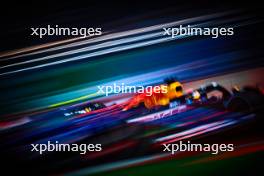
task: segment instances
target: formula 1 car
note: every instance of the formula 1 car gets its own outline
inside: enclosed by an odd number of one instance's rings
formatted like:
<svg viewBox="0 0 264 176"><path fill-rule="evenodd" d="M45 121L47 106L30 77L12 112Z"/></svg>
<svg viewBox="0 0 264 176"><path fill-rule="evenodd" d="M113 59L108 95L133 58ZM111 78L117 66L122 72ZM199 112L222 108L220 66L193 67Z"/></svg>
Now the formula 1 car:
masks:
<svg viewBox="0 0 264 176"><path fill-rule="evenodd" d="M143 104L147 109L159 109L170 108L175 107L181 105L196 105L221 104L227 109L233 111L246 111L255 109L259 108L259 105L263 103L264 98L262 91L258 88L247 86L240 90L236 87L232 88L232 93L222 86L214 82L205 85L199 86L201 87L185 94L183 93L183 89L181 84L178 81L168 84L169 96L165 95L161 95L153 94L152 96L148 97L144 95L137 95L130 100L127 104L124 109L127 110L138 106ZM167 103L159 103L164 102L164 98ZM171 89L171 84L172 86L174 90Z"/></svg>
<svg viewBox="0 0 264 176"><path fill-rule="evenodd" d="M102 109L106 107L103 103L99 102L92 102L90 103L86 103L79 106L74 106L70 108L66 109L64 109L64 116L69 117L76 116L81 114L85 114L96 110Z"/></svg>
<svg viewBox="0 0 264 176"><path fill-rule="evenodd" d="M169 156L171 155L162 153L161 144L173 143L182 140L188 140L207 139L206 143L214 139L216 134L221 134L231 129L239 134L242 134L237 127L250 124L255 118L254 112L263 110L263 94L258 88L246 87L241 90L235 89L231 92L226 89L222 86L213 82L192 91L170 99L169 104L163 105L157 105L149 110L142 101L137 107L122 111L129 102L123 104L107 106L101 102L86 103L57 109L47 113L34 115L30 118L31 122L7 130L3 130L1 134L1 149L11 148L13 150L3 153L9 158L8 152L19 151L24 151L19 155L31 157L20 157L25 165L36 164L36 168L40 168L47 173L59 173L61 169L70 166L71 170L65 171L72 171L80 168L80 161L82 166L87 166L92 169L97 164L104 164L116 162L131 158L146 158L147 155L156 155ZM30 152L28 147L32 144L44 144L48 141L58 141L61 143L78 143L83 144L98 143L102 144L104 151L99 153L91 153L81 157L79 153L70 152L66 153L46 152L44 160L38 153ZM43 162L52 163L57 166L53 168L48 168L42 167ZM12 140L14 135L9 135L11 132L20 137L13 141ZM253 125L249 130L256 128ZM62 165L59 161L65 161ZM12 141L7 143L3 141ZM177 90L181 91L178 87Z"/></svg>

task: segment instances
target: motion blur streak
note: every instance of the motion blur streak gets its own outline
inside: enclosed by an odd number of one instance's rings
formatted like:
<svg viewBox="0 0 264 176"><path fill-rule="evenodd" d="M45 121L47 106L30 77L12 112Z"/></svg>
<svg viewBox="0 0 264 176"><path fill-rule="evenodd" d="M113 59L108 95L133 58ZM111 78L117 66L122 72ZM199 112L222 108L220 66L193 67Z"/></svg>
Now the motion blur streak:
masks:
<svg viewBox="0 0 264 176"><path fill-rule="evenodd" d="M246 169L245 163L250 162L254 164L261 163L258 159L263 153L262 125L263 110L264 64L262 28L258 26L264 22L257 15L239 10L218 11L204 14L190 15L194 9L190 13L184 12L183 16L174 15L169 18L154 18L131 25L104 30L102 36L84 39L76 38L61 40L4 53L0 57L0 94L0 153L5 165L20 167L28 173L54 175L102 175L106 176L125 175L150 176L163 175L193 175L197 172L218 173L219 168L224 171L232 168ZM134 101L135 93L112 93L107 96L99 91L98 86L108 86L125 84L127 86L153 86L162 84L168 86L176 83L182 85L182 96L170 99L166 105L157 105L152 108L147 108L145 101L130 109L123 108ZM209 36L178 36L174 38L163 35L163 28L177 27L181 25L189 25L193 27L234 27L234 36L219 36L216 40ZM210 152L177 152L173 155L163 151L162 144L173 144L182 141L204 144L234 144L234 151L220 153L216 156L211 156ZM81 155L77 152L64 152L48 151L40 156L38 152L31 151L31 144L47 144L49 141L70 144L102 144L102 152L94 151ZM122 22L126 25L128 20L125 16ZM176 86L171 91L177 91ZM198 94L198 98L193 98Z"/></svg>
<svg viewBox="0 0 264 176"><path fill-rule="evenodd" d="M217 26L222 23L232 23L232 27L238 25L244 21L249 19L249 17L229 19L224 21L214 20L211 19L222 17L226 15L230 15L230 13L227 13L221 14L216 14L198 17L179 21L163 24L158 25L135 30L136 31L131 31L123 32L123 35L115 34L110 34L110 36L102 37L97 40L89 41L89 38L85 44L94 44L91 46L85 47L71 51L68 51L57 54L53 54L45 57L13 63L14 64L8 64L0 67L0 71L4 69L12 67L21 65L25 65L23 68L12 71L4 72L3 71L0 75L4 75L34 69L60 64L72 61L77 61L83 59L88 59L88 58L121 51L142 47L169 41L184 38L188 36L178 36L173 39L169 36L166 37L162 34L164 33L163 28L172 27L181 24L188 24L192 23L196 21L205 21L209 19L212 21L207 22L193 25L191 25L195 27L208 26ZM79 54L84 52L92 52L87 54L83 54L79 56L73 57L66 59L62 59L48 63L44 64L39 64L36 66L32 66L28 67L26 65L34 62L45 61L59 57L63 57L70 56L74 54ZM107 41L103 43L95 44L96 42L100 42L102 41ZM22 55L22 57L26 56L30 56L30 54L26 55ZM115 40L116 36L121 39ZM33 55L39 54L41 53L33 53ZM75 47L76 45L71 45L71 47ZM77 46L80 44L77 42ZM44 52L48 52L45 49ZM60 49L65 49L63 48L57 48ZM237 24L235 23L240 22ZM125 38L123 39L121 37Z"/></svg>
<svg viewBox="0 0 264 176"><path fill-rule="evenodd" d="M11 59L23 56L27 56L33 54L37 54L41 53L46 52L63 49L86 44L92 44L98 42L106 41L110 39L114 39L124 37L131 35L136 35L141 33L145 33L157 30L162 30L163 27L168 27L183 24L189 24L197 21L204 20L209 20L212 18L217 18L222 16L229 15L236 12L237 11L232 11L228 12L224 12L215 14L206 15L198 17L191 18L175 22L152 26L144 28L136 29L128 31L122 32L120 32L113 34L104 35L103 37L99 37L82 41L77 42L72 44L67 44L66 46L62 46L49 49L47 49L31 53L8 58L6 59ZM79 38L75 38L73 39L67 40L59 42L55 42L48 45L42 45L38 47L34 47L20 51L16 52L11 52L7 54L4 54L0 55L0 57L4 57L12 55L20 54L24 52L32 51L54 45L73 41L76 40L82 40Z"/></svg>
<svg viewBox="0 0 264 176"><path fill-rule="evenodd" d="M162 158L168 156L168 154L157 154L159 155L146 156L146 157L131 159L130 160L113 163L106 165L99 166L94 168L89 168L76 172L68 174L69 176L72 175L85 175L97 173L103 171L108 171L116 169L118 169L135 165L138 165L144 163L148 161L157 160Z"/></svg>

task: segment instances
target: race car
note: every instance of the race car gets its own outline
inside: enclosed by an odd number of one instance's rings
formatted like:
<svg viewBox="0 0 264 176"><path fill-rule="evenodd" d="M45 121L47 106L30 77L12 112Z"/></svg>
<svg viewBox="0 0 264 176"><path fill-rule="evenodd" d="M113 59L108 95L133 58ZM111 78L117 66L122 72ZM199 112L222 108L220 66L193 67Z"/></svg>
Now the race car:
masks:
<svg viewBox="0 0 264 176"><path fill-rule="evenodd" d="M183 87L181 83L175 79L167 79L164 84L160 85L160 87L165 86L167 90L167 93L158 92L160 93L152 92L151 96L146 95L146 93L138 94L131 98L127 103L123 109L125 111L138 107L143 104L146 109L158 109L161 107L173 107L184 104L189 105L208 104L216 102L223 104L224 108L233 111L242 111L251 110L257 108L259 104L263 103L263 91L260 90L260 88L247 86L240 90L239 90L237 86L234 86L231 92L219 84L215 82L210 83L206 85L201 85L200 88L191 91L187 93L183 93ZM216 92L222 96L219 97L215 96Z"/></svg>
<svg viewBox="0 0 264 176"><path fill-rule="evenodd" d="M68 116L70 117L82 114L84 114L97 110L107 107L102 103L100 102L90 102L92 103L88 103L78 106L75 107L75 106L64 110L64 116L68 117Z"/></svg>
<svg viewBox="0 0 264 176"><path fill-rule="evenodd" d="M171 78L166 80L165 79L165 84L162 84L158 86L154 86L159 88L159 90L166 90L165 92L159 91L160 92L155 92L156 89L152 89L152 90L151 94L143 93L138 94L128 101L127 105L124 107L123 111L125 111L138 106L142 103L143 103L146 108L149 109L153 109L154 107L161 106L165 106L169 104L171 100L181 98L183 95L183 88L181 83L175 79Z"/></svg>
<svg viewBox="0 0 264 176"><path fill-rule="evenodd" d="M246 87L243 89L234 89L233 92L229 91L222 86L214 82L204 85L199 88L187 93L183 93L182 85L179 82L172 85L174 94L166 105L154 104L153 109L148 109L143 101L127 110L121 111L130 103L122 105L111 105L107 106L100 102L90 102L59 108L50 112L47 112L30 117L31 122L3 131L1 137L1 148L15 149L8 152L21 151L21 155L31 157L21 157L26 165L34 163L42 163L44 157L35 152L31 152L28 148L31 144L43 144L49 141L58 141L62 143L79 143L83 144L98 143L103 145L105 151L98 153L89 153L86 155L81 155L77 152L70 152L65 155L63 153L49 152L45 152L45 162L64 167L71 166L71 171L80 168L76 161L81 161L83 165L90 169L96 167L95 163L105 164L110 163L117 162L124 159L137 157L141 160L150 154L166 156L168 159L169 154L163 152L161 147L164 144L176 143L180 140L207 140L202 142L208 143L215 139L217 134L225 137L231 134L228 132L232 129L232 134L245 134L239 129L249 129L241 127L248 126L252 127L248 131L255 129L253 122L264 113L257 113L255 107L262 111L263 103L263 93L256 88ZM240 113L232 112L240 109L250 111L254 109L254 113ZM11 141L14 135L9 135L11 132L20 137L10 143L4 143L4 141ZM215 97L215 92L221 93L220 97ZM59 161L66 161L64 165L60 165ZM52 168L49 172L58 172ZM169 98L169 95L160 98ZM157 98L157 94L151 98ZM230 108L230 112L225 110ZM7 153L6 150L1 150Z"/></svg>

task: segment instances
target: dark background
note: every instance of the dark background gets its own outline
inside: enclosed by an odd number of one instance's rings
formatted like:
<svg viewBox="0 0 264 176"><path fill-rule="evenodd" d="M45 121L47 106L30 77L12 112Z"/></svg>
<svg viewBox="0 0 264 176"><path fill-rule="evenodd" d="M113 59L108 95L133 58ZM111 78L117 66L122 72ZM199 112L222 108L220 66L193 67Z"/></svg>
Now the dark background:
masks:
<svg viewBox="0 0 264 176"><path fill-rule="evenodd" d="M0 36L0 52L31 46L37 44L44 43L56 40L62 39L62 37L56 36L51 36L40 39L35 36L31 36L31 27L40 27L49 25L58 25L61 27L103 27L103 30L111 30L115 28L121 29L127 23L136 25L140 25L139 22L153 17L161 19L165 17L167 18L171 15L176 16L183 17L183 15L201 13L212 12L222 10L245 9L261 16L262 12L263 6L260 2L248 1L244 2L228 1L197 1L193 0L181 1L132 1L128 0L119 2L111 0L103 1L94 0L82 1L78 0L70 1L54 1L49 0L45 1L1 1L0 8L0 19L1 23ZM127 19L125 23L123 19Z"/></svg>

